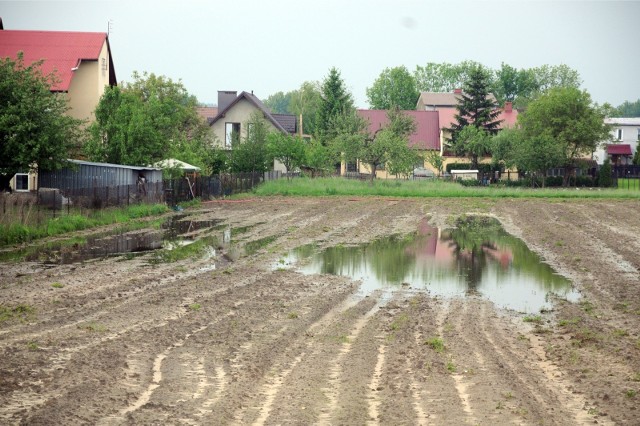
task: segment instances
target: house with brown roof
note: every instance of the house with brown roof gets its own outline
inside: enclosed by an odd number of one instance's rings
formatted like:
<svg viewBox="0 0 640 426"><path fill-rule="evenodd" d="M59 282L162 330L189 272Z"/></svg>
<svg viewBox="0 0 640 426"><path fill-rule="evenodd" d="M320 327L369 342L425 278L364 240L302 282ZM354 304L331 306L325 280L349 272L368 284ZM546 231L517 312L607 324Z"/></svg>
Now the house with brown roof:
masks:
<svg viewBox="0 0 640 426"><path fill-rule="evenodd" d="M44 76L54 72L58 79L50 88L51 92L63 94L66 98L70 108L68 115L89 122L95 120L94 111L107 86L115 86L117 81L107 33L55 31L21 30L4 29L0 18L0 57L16 60L18 52L22 52L25 66L42 60L41 70ZM11 179L11 187L18 191L34 190L36 186L35 176L30 176L26 173L20 173Z"/></svg>
<svg viewBox="0 0 640 426"><path fill-rule="evenodd" d="M221 148L229 150L231 146L233 135L236 134L243 138L247 137L247 130L249 118L256 112L261 113L267 123L271 131L278 131L287 134L296 134L298 131L298 124L296 116L287 114L274 114L261 102L259 98L252 93L243 91L238 95L236 91L218 91L218 114L211 120L210 126L215 139ZM286 171L283 165L276 161L274 165L274 170Z"/></svg>

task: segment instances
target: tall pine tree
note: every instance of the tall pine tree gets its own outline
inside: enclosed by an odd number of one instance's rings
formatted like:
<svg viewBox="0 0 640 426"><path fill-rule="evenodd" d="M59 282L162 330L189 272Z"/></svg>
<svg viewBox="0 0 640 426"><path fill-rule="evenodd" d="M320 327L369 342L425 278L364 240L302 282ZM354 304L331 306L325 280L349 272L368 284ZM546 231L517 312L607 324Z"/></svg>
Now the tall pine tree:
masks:
<svg viewBox="0 0 640 426"><path fill-rule="evenodd" d="M350 111L354 108L352 96L345 87L339 71L333 66L322 84L321 91L321 99L319 107L317 111L316 126L316 136L325 144L336 136L334 129L334 123L338 117Z"/></svg>
<svg viewBox="0 0 640 426"><path fill-rule="evenodd" d="M469 77L465 83L457 107L457 112L454 117L456 121L450 129L452 142L458 155L465 155L470 157L476 168L478 156L482 155L472 142L475 138L463 138L458 140L463 130L470 125L485 132L487 136L497 134L502 120L498 119L500 112L496 101L489 91L491 84L491 74L480 66L475 66L469 72Z"/></svg>

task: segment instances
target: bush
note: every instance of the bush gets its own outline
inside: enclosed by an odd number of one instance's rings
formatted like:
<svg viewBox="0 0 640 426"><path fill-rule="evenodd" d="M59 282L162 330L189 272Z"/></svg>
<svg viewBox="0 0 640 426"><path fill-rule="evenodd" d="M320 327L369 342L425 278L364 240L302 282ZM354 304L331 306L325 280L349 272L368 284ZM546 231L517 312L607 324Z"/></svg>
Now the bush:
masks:
<svg viewBox="0 0 640 426"><path fill-rule="evenodd" d="M599 171L598 178L598 186L603 187L611 187L613 182L612 181L612 172L610 160L606 159L601 167Z"/></svg>

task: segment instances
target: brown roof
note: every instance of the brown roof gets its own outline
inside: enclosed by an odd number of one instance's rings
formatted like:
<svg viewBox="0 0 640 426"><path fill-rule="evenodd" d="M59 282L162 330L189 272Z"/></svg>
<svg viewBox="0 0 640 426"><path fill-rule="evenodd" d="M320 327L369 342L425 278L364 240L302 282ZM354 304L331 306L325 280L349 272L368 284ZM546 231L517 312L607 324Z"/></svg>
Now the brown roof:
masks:
<svg viewBox="0 0 640 426"><path fill-rule="evenodd" d="M438 111L421 111L410 110L401 112L413 118L416 125L416 131L409 136L409 146L426 150L440 150L440 134L438 120ZM385 110L357 110L358 115L368 120L369 124L369 133L373 134L387 125L389 121Z"/></svg>
<svg viewBox="0 0 640 426"><path fill-rule="evenodd" d="M461 97L461 94L452 92L422 92L418 100L417 105L418 110L427 107L437 108L442 107L455 107ZM488 97L494 101L496 101L494 94L489 94Z"/></svg>
<svg viewBox="0 0 640 426"><path fill-rule="evenodd" d="M244 91L235 98L224 110L220 111L216 117L211 120L209 124L212 125L224 117L227 112L243 99L245 99L251 103L263 113L265 118L275 126L276 128L284 133L292 133L280 123L263 103L252 93L249 93ZM286 116L283 114L277 114L280 116ZM292 116L294 120L295 122L295 116ZM287 120L281 119L283 122Z"/></svg>

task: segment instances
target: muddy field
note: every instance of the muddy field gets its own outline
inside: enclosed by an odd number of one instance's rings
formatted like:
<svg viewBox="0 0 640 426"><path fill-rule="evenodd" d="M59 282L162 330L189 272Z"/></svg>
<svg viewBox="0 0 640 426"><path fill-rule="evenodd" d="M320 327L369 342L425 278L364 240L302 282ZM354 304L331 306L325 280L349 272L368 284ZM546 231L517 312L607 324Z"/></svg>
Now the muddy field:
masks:
<svg viewBox="0 0 640 426"><path fill-rule="evenodd" d="M202 204L191 216L244 229L231 244L220 244L214 256L150 265L151 254L107 258L62 265L35 262L3 263L0 272L0 306L14 316L0 322L0 424L438 424L534 424L640 424L640 211L638 201L438 200L349 199L332 197L323 199L272 198ZM381 291L363 295L357 282L334 275L306 275L274 266L286 251L314 242L320 247L357 244L387 235L413 232L426 217L432 226L447 226L456 216L473 213L497 217L509 233L518 237L571 282L583 297L575 303L557 299L552 308L533 317L497 308L478 293L447 299L404 285L385 297ZM241 250L253 241L252 251Z"/></svg>

